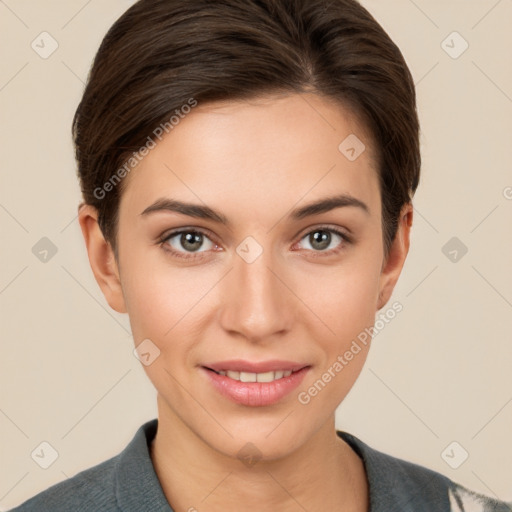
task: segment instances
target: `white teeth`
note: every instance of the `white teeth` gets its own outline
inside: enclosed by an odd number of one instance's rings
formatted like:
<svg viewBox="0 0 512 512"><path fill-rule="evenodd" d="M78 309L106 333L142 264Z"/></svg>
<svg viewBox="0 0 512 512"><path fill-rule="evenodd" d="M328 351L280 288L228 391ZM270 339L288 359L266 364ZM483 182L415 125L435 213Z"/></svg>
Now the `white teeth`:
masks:
<svg viewBox="0 0 512 512"><path fill-rule="evenodd" d="M226 376L234 380L250 383L255 382L260 382L265 383L272 382L281 378L290 376L293 372L291 370L283 371L271 371L262 373L242 372L228 370L226 371L217 371L217 373L221 375Z"/></svg>
<svg viewBox="0 0 512 512"><path fill-rule="evenodd" d="M275 373L271 371L263 373L255 374L257 377L257 382L272 382L275 378Z"/></svg>
<svg viewBox="0 0 512 512"><path fill-rule="evenodd" d="M244 372L240 372L240 379L238 379L242 382L256 382L257 380L257 374L255 373Z"/></svg>

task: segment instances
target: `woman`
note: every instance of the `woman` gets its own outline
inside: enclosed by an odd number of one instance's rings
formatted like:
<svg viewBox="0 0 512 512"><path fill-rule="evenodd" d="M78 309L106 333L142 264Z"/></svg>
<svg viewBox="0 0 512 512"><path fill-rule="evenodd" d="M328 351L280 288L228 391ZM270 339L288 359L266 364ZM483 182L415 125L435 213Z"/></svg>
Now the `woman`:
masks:
<svg viewBox="0 0 512 512"><path fill-rule="evenodd" d="M399 50L369 13L353 0L222 0L139 0L111 27L98 52L72 126L84 203L79 207L79 218L93 273L111 308L129 315L136 351L157 392L158 418L142 426L123 453L44 491L14 510L189 511L227 510L388 511L511 510L510 506L467 490L438 473L376 451L351 434L335 430L334 412L356 381L368 353L376 311L397 309L388 303L407 256L413 215L412 200L420 175L419 131L413 80Z"/></svg>

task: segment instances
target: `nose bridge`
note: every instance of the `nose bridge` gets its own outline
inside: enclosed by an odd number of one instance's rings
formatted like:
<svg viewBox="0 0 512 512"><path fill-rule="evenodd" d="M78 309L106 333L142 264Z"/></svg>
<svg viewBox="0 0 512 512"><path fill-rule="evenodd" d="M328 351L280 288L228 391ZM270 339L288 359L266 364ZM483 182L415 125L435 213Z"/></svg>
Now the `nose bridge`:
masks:
<svg viewBox="0 0 512 512"><path fill-rule="evenodd" d="M289 297L290 293L283 284L276 276L280 272L271 248L264 248L253 239L248 238L240 244L234 259L234 267L228 278L223 310L222 319L223 326L226 330L239 332L245 337L252 340L261 339L286 330L290 328L292 315L290 310L293 306Z"/></svg>

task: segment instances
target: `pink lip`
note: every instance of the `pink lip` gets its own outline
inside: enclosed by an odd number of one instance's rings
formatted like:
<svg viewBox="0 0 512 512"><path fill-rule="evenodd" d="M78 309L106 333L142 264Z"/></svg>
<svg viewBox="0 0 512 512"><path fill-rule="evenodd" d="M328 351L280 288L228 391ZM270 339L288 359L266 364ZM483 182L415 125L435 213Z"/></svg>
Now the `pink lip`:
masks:
<svg viewBox="0 0 512 512"><path fill-rule="evenodd" d="M251 382L250 383L238 381L216 373L206 367L202 367L203 372L206 374L214 388L224 396L239 404L254 407L268 406L278 402L287 395L299 386L308 370L309 372L310 366L300 366L295 372L290 368L293 372L290 376L281 378L269 383ZM237 370L232 371L247 371L253 373L263 373L266 371L274 371L285 368L281 365L273 370L269 369L269 362L266 362L264 368L267 369L258 371L244 369L238 370L238 368L249 368L249 365L236 366ZM221 368L229 370L229 367L224 366Z"/></svg>
<svg viewBox="0 0 512 512"><path fill-rule="evenodd" d="M309 365L283 360L270 360L259 362L251 362L243 360L229 360L202 365L205 367L217 371L224 371L228 370L233 371L240 371L252 373L263 373L271 371L277 371L281 370L286 371L297 371Z"/></svg>

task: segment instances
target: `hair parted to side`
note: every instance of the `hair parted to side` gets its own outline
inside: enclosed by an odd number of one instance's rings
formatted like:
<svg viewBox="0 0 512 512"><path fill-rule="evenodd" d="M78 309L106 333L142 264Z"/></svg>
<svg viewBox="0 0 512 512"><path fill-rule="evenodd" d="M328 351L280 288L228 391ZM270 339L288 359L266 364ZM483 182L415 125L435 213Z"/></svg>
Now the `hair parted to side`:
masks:
<svg viewBox="0 0 512 512"><path fill-rule="evenodd" d="M114 24L105 36L95 57L83 96L73 119L73 137L83 200L97 209L99 225L106 239L115 250L119 201L124 186L104 187L132 155L148 142L148 138L158 126L168 122L172 115L193 101L202 104L206 102L247 99L274 93L314 92L351 109L371 134L377 155L382 207L383 241L386 255L395 236L401 208L412 199L419 182L421 162L414 82L401 52L371 14L355 0L157 0L140 0L127 10Z"/></svg>

